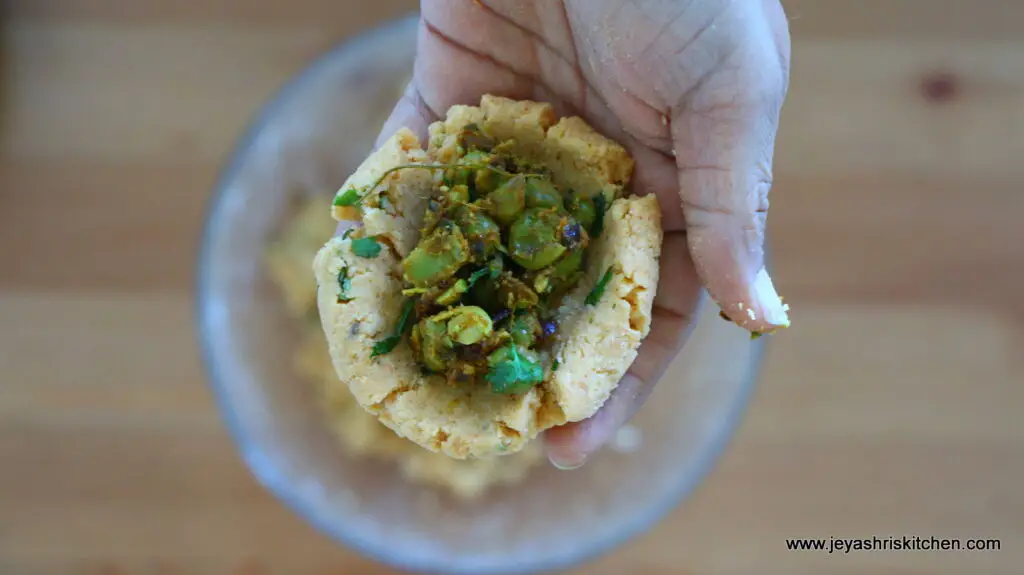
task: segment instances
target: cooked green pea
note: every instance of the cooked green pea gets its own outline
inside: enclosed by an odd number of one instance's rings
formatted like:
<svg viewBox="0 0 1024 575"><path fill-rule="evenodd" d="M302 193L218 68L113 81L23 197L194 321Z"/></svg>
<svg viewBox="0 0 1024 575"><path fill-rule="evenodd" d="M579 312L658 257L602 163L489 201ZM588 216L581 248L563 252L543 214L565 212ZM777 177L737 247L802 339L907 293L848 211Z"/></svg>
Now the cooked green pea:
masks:
<svg viewBox="0 0 1024 575"><path fill-rule="evenodd" d="M512 224L509 234L509 254L519 265L528 270L537 270L549 265L558 259L567 249L561 242L563 228L567 222L567 218L554 209L529 208Z"/></svg>
<svg viewBox="0 0 1024 575"><path fill-rule="evenodd" d="M470 202L470 194L468 186L464 184L457 184L450 187L446 194L449 205L464 204Z"/></svg>
<svg viewBox="0 0 1024 575"><path fill-rule="evenodd" d="M489 314L481 308L474 306L461 306L434 317L439 317L445 313L450 314L447 323L447 335L453 341L463 345L471 345L482 340L491 334L493 327Z"/></svg>
<svg viewBox="0 0 1024 575"><path fill-rule="evenodd" d="M582 267L584 249L575 249L566 254L553 265L553 278L561 282L568 280L573 274Z"/></svg>
<svg viewBox="0 0 1024 575"><path fill-rule="evenodd" d="M474 206L458 206L452 210L451 216L467 238L471 253L471 260L478 262L482 262L490 258L501 243L501 235L499 225L478 207Z"/></svg>
<svg viewBox="0 0 1024 575"><path fill-rule="evenodd" d="M474 188L476 193L476 197L485 197L490 194L502 184L505 178L502 174L492 169L486 168L480 168L475 172L474 181Z"/></svg>
<svg viewBox="0 0 1024 575"><path fill-rule="evenodd" d="M583 228L590 230L595 220L596 212L594 203L592 199L584 197L575 193L569 203L569 212Z"/></svg>
<svg viewBox="0 0 1024 575"><path fill-rule="evenodd" d="M515 221L525 207L525 190L526 178L520 174L500 184L494 191L481 201L481 204L500 225L507 225Z"/></svg>
<svg viewBox="0 0 1024 575"><path fill-rule="evenodd" d="M440 221L448 204L444 195L439 193L431 196L427 202L427 208L425 212L421 228L421 233L423 237L429 234Z"/></svg>
<svg viewBox="0 0 1024 575"><path fill-rule="evenodd" d="M437 321L432 317L423 320L417 324L417 337L424 366L434 372L444 372L455 358L454 346L448 335L447 326L444 321Z"/></svg>
<svg viewBox="0 0 1024 575"><path fill-rule="evenodd" d="M542 333L542 329L539 321L534 313L529 312L516 314L510 322L508 330L514 342L518 345L525 348L529 348L533 346Z"/></svg>
<svg viewBox="0 0 1024 575"><path fill-rule="evenodd" d="M486 167L495 160L493 154L477 150L472 150L459 160L459 164L471 164L475 167L460 170L461 181L471 185L474 200L479 197L484 197L498 187L504 180L504 176L497 171Z"/></svg>
<svg viewBox="0 0 1024 575"><path fill-rule="evenodd" d="M570 250L552 265L540 271L534 279L535 287L538 282L546 283L546 289L542 290L538 289L538 293L544 293L544 303L557 306L557 302L570 290L577 284L580 278L584 255L584 248L578 246L577 248Z"/></svg>
<svg viewBox="0 0 1024 575"><path fill-rule="evenodd" d="M426 237L422 239L408 256L402 262L405 280L417 287L427 287L455 274L462 265L468 262L469 258L468 242L459 228L450 222L442 222Z"/></svg>
<svg viewBox="0 0 1024 575"><path fill-rule="evenodd" d="M550 179L534 177L527 179L526 184L525 204L528 207L563 208L563 199L561 194Z"/></svg>
<svg viewBox="0 0 1024 575"><path fill-rule="evenodd" d="M470 167L465 167L453 166L445 169L443 181L445 185L451 186L458 185L469 185L472 181L474 169ZM463 157L457 160L454 164L464 165L485 163L490 160L490 155L484 152L474 150L466 153Z"/></svg>
<svg viewBox="0 0 1024 575"><path fill-rule="evenodd" d="M501 272L505 270L505 264L503 258L499 256L492 259L488 262L487 266L491 272L490 275L492 279L497 278Z"/></svg>
<svg viewBox="0 0 1024 575"><path fill-rule="evenodd" d="M551 268L547 268L542 270L532 278L533 280L532 284L535 291L539 294L543 294L548 292L552 286L552 273Z"/></svg>
<svg viewBox="0 0 1024 575"><path fill-rule="evenodd" d="M459 299L468 289L468 284L465 279L460 279L443 292L434 300L437 305L448 306L455 304Z"/></svg>
<svg viewBox="0 0 1024 575"><path fill-rule="evenodd" d="M498 279L497 296L498 304L507 309L514 310L522 310L534 307L538 304L539 298L535 291L523 281L505 272Z"/></svg>

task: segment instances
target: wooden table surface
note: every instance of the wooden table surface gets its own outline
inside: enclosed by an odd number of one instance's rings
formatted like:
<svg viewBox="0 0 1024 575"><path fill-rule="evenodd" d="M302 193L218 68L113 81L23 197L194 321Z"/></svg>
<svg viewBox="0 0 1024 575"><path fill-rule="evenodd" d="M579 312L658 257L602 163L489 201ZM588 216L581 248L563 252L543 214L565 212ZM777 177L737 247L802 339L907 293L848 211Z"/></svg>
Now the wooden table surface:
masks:
<svg viewBox="0 0 1024 575"><path fill-rule="evenodd" d="M763 380L736 440L698 493L656 529L578 573L781 575L1022 573L1024 556L1024 433L1018 420L1024 407L1024 55L1024 4L1001 0L794 0L787 3L794 39L792 84L778 143L777 182L770 221L780 290L792 304L795 327L772 341ZM329 46L375 22L406 12L411 1L377 0L353 11L355 0L7 0L0 37L0 573L212 575L391 573L328 542L255 484L237 457L208 394L191 322L193 265L203 211L216 173L250 116L283 82ZM1001 538L1001 551L794 553L783 542L790 537L889 537Z"/></svg>

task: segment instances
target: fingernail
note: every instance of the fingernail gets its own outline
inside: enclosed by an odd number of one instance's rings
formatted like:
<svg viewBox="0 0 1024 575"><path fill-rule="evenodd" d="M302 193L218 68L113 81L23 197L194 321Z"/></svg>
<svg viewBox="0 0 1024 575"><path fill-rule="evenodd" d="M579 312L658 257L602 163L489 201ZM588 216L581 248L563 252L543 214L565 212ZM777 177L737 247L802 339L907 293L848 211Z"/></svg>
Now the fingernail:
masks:
<svg viewBox="0 0 1024 575"><path fill-rule="evenodd" d="M772 280L764 267L758 273L754 282L754 295L764 315L764 320L773 325L783 327L788 327L790 323L787 312L788 307L784 304L773 286Z"/></svg>
<svg viewBox="0 0 1024 575"><path fill-rule="evenodd" d="M584 465L586 461L586 458L579 459L575 462L569 462L561 461L553 457L549 457L550 463L557 469L566 471L578 469Z"/></svg>

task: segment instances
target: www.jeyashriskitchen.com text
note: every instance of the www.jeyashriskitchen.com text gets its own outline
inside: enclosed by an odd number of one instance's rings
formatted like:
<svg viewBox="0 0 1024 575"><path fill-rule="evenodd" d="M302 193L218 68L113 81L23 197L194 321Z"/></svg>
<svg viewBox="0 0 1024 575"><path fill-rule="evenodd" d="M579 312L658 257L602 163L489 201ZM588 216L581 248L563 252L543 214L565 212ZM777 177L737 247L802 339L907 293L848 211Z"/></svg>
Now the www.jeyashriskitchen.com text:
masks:
<svg viewBox="0 0 1024 575"><path fill-rule="evenodd" d="M845 553L869 551L997 551L1001 549L1001 541L997 539L971 538L965 539L910 536L893 537L895 536L881 537L874 536L866 538L844 538L838 537L786 539L787 550L798 551L811 551L833 553Z"/></svg>

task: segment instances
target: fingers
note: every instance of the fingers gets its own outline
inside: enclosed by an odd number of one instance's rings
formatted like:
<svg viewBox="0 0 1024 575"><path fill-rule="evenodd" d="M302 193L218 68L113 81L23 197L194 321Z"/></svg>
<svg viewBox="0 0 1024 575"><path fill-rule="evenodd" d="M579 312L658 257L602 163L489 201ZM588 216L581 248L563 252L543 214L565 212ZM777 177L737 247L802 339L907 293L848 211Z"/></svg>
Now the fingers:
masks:
<svg viewBox="0 0 1024 575"><path fill-rule="evenodd" d="M637 405L648 394L650 387L645 382L631 373L626 373L610 397L598 412L590 418L581 422L568 424L548 430L545 434L545 445L549 460L556 468L567 470L577 468L583 465L588 457L609 441L617 430L630 419Z"/></svg>
<svg viewBox="0 0 1024 575"><path fill-rule="evenodd" d="M690 249L697 271L709 292L732 320L751 331L766 332L789 325L788 314L764 266L764 234L769 191L772 184L772 163L778 119L787 88L789 46L785 18L778 17L778 2L767 2L764 17L745 18L737 49L694 88L673 116L672 135L675 142L681 199L690 240Z"/></svg>
<svg viewBox="0 0 1024 575"><path fill-rule="evenodd" d="M455 2L440 0L424 0L421 4L421 20L418 45L417 77L423 97L433 110L441 114L455 104L478 105L482 94L494 94L519 99L536 97L534 82L530 78L532 47L531 40L515 28L501 23L495 16L493 11L476 2Z"/></svg>
<svg viewBox="0 0 1024 575"><path fill-rule="evenodd" d="M637 357L608 400L594 416L586 420L550 429L545 434L545 444L549 459L557 468L568 469L578 467L592 454L608 442L622 425L629 421L648 396L682 346L694 326L693 318L700 302L701 288L688 253L686 235L677 231L666 235L662 250L662 270L652 312L651 331L640 346Z"/></svg>

